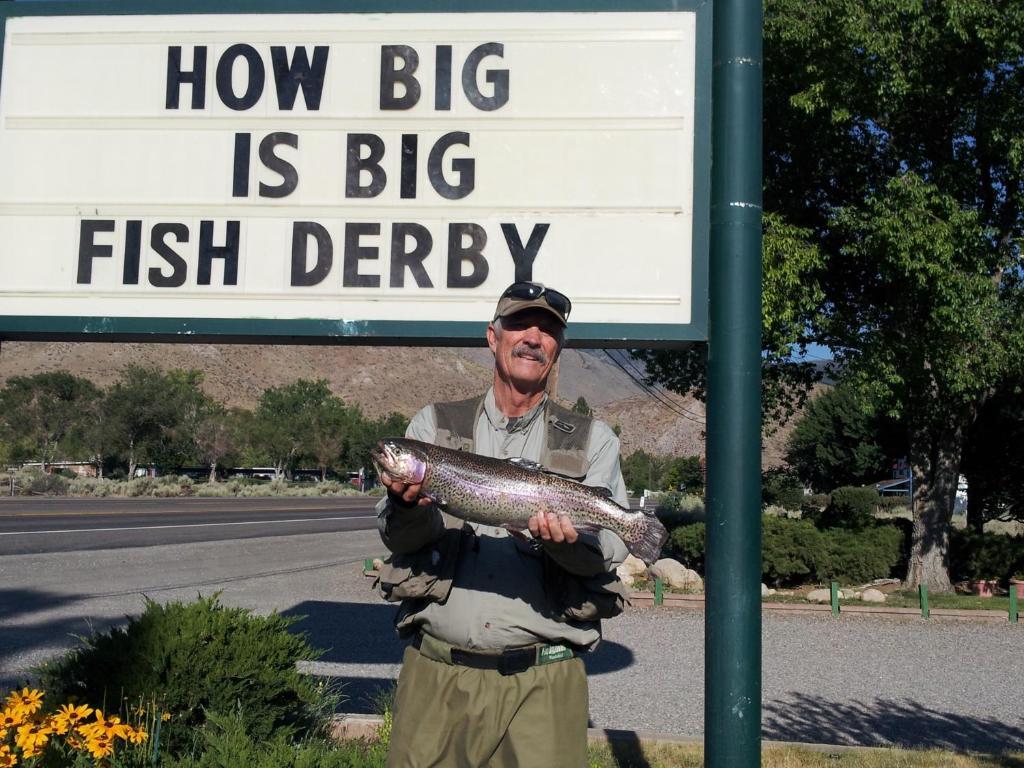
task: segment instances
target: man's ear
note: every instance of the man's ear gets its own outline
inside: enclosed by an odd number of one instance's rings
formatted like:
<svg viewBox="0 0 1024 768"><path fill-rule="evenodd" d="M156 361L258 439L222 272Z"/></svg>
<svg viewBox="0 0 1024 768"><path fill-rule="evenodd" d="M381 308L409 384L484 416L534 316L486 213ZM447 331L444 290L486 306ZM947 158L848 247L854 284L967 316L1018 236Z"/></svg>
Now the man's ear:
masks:
<svg viewBox="0 0 1024 768"><path fill-rule="evenodd" d="M497 331L493 322L488 324L486 334L488 345L493 355L495 352L496 346Z"/></svg>

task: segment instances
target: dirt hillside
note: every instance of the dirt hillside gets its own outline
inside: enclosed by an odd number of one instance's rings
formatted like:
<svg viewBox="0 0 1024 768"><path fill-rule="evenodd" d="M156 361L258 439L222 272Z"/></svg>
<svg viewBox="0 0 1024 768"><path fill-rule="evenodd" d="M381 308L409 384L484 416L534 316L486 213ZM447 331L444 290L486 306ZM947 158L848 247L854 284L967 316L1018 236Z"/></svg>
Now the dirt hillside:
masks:
<svg viewBox="0 0 1024 768"><path fill-rule="evenodd" d="M426 403L468 397L485 389L491 381L491 357L488 350L417 347L77 343L5 342L0 349L0 384L9 377L63 369L105 386L116 380L124 367L131 364L169 369L198 369L204 372L204 389L212 396L232 406L253 407L263 389L288 383L298 378L327 379L332 390L346 402L359 404L368 415L379 416L395 410L409 416ZM620 428L624 455L639 449L662 455L690 455L704 452L704 407L699 401L661 392L673 407L657 402L601 351L566 350L560 362L557 397L570 406L582 395L600 418ZM781 442L775 436L765 441L765 465L776 465L781 457ZM615 352L614 357L624 364L623 353Z"/></svg>

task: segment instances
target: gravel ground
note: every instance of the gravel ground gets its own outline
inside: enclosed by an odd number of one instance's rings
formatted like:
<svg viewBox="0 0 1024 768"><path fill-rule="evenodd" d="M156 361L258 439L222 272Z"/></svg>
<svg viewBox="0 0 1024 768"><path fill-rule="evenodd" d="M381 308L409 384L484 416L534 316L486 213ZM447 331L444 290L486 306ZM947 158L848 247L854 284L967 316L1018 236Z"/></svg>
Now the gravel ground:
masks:
<svg viewBox="0 0 1024 768"><path fill-rule="evenodd" d="M16 684L30 666L75 643L70 635L108 626L141 609L143 593L157 599L187 599L221 589L225 604L305 616L300 624L315 645L328 649L310 671L343 681L347 711L372 711L373 691L389 686L397 674L401 648L391 628L392 607L378 601L360 570L363 555L380 550L374 532L360 532L52 555L0 557L0 687ZM767 739L840 744L894 744L992 751L1024 748L1024 626L997 622L765 614L763 626L763 724ZM591 677L591 714L593 726L699 736L703 733L703 613L688 610L648 608L632 610L605 625L605 642L586 660Z"/></svg>

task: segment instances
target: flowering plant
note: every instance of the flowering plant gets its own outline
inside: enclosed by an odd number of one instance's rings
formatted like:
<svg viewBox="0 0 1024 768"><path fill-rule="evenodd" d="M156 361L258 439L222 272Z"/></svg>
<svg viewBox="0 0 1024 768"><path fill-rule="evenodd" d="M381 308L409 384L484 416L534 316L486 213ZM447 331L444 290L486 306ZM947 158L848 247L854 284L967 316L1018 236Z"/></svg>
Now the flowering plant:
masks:
<svg viewBox="0 0 1024 768"><path fill-rule="evenodd" d="M65 763L64 757L77 764L80 756L88 755L97 765L110 766L120 744L124 745L123 749L141 753L139 763L143 763L148 750L146 744L154 727L159 737L159 724L170 718L169 713L159 713L154 702L147 705L140 702L123 721L121 717L84 704L68 702L49 714L44 713L44 692L26 687L9 693L0 712L0 768L13 768L17 766L47 766ZM158 737L154 742L153 751L157 748Z"/></svg>

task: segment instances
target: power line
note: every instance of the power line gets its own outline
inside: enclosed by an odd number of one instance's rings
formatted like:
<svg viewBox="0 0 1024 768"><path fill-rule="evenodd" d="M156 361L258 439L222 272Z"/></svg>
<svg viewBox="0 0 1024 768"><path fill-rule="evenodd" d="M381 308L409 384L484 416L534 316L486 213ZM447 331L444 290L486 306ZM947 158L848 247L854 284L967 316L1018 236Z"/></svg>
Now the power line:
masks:
<svg viewBox="0 0 1024 768"><path fill-rule="evenodd" d="M647 385L644 380L642 386L651 386L652 389L657 392L679 409L699 420L703 423L705 418L700 414L692 412L683 405L672 400L668 392L656 385ZM645 373L636 366L630 357L623 351L623 359L633 370L641 380L647 379ZM610 350L605 350L609 355L614 361L614 356L610 355ZM638 381L635 377L633 381Z"/></svg>
<svg viewBox="0 0 1024 768"><path fill-rule="evenodd" d="M605 351L610 360L614 363L636 384L646 393L664 407L677 415L689 420L703 425L705 422L703 418L698 418L683 409L675 403L663 397L631 372L617 359L606 349Z"/></svg>

